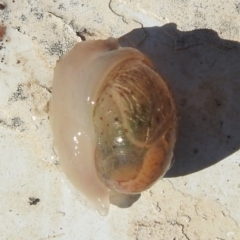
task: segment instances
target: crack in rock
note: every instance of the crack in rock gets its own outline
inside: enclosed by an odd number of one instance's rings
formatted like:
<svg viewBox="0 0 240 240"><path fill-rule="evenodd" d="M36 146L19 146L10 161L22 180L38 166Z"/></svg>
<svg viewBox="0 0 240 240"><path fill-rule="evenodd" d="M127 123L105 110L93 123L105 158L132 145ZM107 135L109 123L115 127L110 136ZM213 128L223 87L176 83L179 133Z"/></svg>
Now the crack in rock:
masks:
<svg viewBox="0 0 240 240"><path fill-rule="evenodd" d="M47 13L56 17L57 18L61 19L63 22L63 17L61 17L52 12L50 12L48 11ZM64 23L65 23L65 22L64 21Z"/></svg>
<svg viewBox="0 0 240 240"><path fill-rule="evenodd" d="M112 0L110 0L108 5L110 10L111 10L111 12L120 17L121 17L123 22L127 24L128 24L128 23L125 18L125 16L118 13L114 10L113 9L111 5L112 5Z"/></svg>

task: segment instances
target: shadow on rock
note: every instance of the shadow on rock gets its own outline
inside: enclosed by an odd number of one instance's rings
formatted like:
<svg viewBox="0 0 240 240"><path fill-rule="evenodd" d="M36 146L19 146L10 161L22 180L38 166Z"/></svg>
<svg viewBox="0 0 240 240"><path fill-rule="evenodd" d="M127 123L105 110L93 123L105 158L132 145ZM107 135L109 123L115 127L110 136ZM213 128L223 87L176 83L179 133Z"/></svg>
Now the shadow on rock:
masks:
<svg viewBox="0 0 240 240"><path fill-rule="evenodd" d="M140 198L141 194L137 194L133 195L120 193L111 191L110 196L110 203L117 206L121 208L126 208L131 207L134 202L135 202Z"/></svg>
<svg viewBox="0 0 240 240"><path fill-rule="evenodd" d="M167 81L175 96L179 114L179 126L178 137L174 153L175 157L175 162L173 166L166 175L166 177L174 177L190 174L208 167L224 159L239 149L240 143L240 43L221 39L215 31L203 29L186 32L182 32L177 29L175 24L168 24L161 27L156 27L136 29L120 38L119 41L121 46L125 46L135 47L149 57L162 77Z"/></svg>

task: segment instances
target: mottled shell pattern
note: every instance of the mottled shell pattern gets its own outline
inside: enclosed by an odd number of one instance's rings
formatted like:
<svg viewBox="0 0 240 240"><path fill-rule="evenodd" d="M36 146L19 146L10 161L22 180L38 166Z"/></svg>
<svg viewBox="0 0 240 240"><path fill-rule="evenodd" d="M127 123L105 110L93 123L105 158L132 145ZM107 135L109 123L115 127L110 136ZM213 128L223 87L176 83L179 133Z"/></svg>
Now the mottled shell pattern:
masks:
<svg viewBox="0 0 240 240"><path fill-rule="evenodd" d="M151 186L159 177L163 176L170 165L175 138L176 116L175 104L166 83L162 79L153 69L152 65L148 59L143 56L140 57L133 54L126 59L114 67L104 80L100 89L97 94L97 99L94 107L93 118L95 129L97 136L97 145L95 159L98 173L103 182L110 188L123 193L137 193L145 190Z"/></svg>

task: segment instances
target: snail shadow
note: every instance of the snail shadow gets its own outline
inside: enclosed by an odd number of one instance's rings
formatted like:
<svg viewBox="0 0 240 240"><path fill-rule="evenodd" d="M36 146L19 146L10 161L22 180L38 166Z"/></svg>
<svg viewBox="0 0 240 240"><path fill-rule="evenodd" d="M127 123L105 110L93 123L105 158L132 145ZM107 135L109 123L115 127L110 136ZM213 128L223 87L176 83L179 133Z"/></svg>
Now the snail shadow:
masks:
<svg viewBox="0 0 240 240"><path fill-rule="evenodd" d="M141 194L137 194L133 195L120 193L113 191L111 191L110 194L110 203L114 205L119 207L120 208L126 208L131 207L133 203L137 201L141 196Z"/></svg>
<svg viewBox="0 0 240 240"><path fill-rule="evenodd" d="M121 46L130 47L135 47L150 58L156 69L167 82L172 90L175 97L178 110L179 118L178 138L174 152L174 158L175 162L165 177L174 177L187 175L204 169L224 159L239 149L240 143L240 70L239 64L240 60L240 43L219 38L218 34L212 30L202 29L185 32L179 31L175 24L167 24L161 27L155 27L136 29L119 38L119 42Z"/></svg>

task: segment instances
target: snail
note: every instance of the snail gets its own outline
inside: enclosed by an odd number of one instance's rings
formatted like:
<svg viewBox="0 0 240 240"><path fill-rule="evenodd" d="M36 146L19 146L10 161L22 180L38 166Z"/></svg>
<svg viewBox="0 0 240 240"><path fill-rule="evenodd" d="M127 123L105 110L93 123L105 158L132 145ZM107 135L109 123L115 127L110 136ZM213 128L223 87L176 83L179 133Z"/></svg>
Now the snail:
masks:
<svg viewBox="0 0 240 240"><path fill-rule="evenodd" d="M60 165L72 184L90 200L92 204L102 215L107 215L109 208L109 191L111 190L127 194L136 194L149 188L166 173L170 166L176 137L176 110L174 100L168 86L154 69L150 60L136 49L127 47L120 47L117 39L111 38L105 40L94 40L77 43L73 48L59 59L56 65L54 73L52 97L50 101L50 120L56 152L60 160Z"/></svg>

